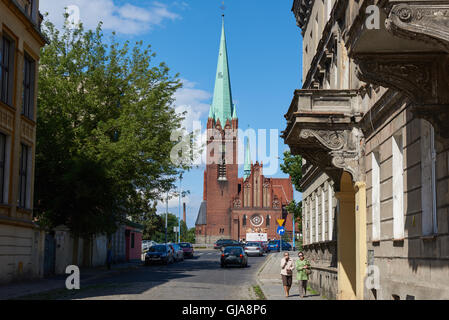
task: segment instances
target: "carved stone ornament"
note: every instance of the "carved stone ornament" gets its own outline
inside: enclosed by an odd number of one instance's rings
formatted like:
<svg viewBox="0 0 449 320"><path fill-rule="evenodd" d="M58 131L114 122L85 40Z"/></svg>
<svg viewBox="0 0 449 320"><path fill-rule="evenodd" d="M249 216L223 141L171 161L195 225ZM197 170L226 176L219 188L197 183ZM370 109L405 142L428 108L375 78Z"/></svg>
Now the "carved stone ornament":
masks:
<svg viewBox="0 0 449 320"><path fill-rule="evenodd" d="M429 3L423 4L408 4L404 3L393 6L386 22L386 28L393 34L399 37L411 40L417 40L438 46L449 53L449 4L438 4L439 1L426 1Z"/></svg>
<svg viewBox="0 0 449 320"><path fill-rule="evenodd" d="M234 198L233 204L234 208L241 208L242 205L241 202L240 198L236 198L235 200Z"/></svg>
<svg viewBox="0 0 449 320"><path fill-rule="evenodd" d="M263 187L265 188L269 188L270 187L270 183L269 179L264 179L264 182Z"/></svg>
<svg viewBox="0 0 449 320"><path fill-rule="evenodd" d="M418 118L423 118L431 122L439 136L445 139L449 138L449 123L446 121L449 117L449 73L449 54L443 53L407 53L403 54L359 54L354 56L354 60L357 64L358 78L365 82L393 89L404 94L410 98L410 104L413 115Z"/></svg>
<svg viewBox="0 0 449 320"><path fill-rule="evenodd" d="M338 150L343 148L345 142L344 139L344 135L341 131L327 130L315 130L305 129L301 131L300 136L302 139L315 138L330 150Z"/></svg>
<svg viewBox="0 0 449 320"><path fill-rule="evenodd" d="M344 170L351 174L354 181L360 181L363 177L364 171L361 167L360 162L363 156L363 144L364 137L362 131L358 128L355 127L344 130L320 130L302 129L300 135L301 139L308 139L312 138L317 140L321 145L321 147L302 149L300 153L309 161L320 167L324 171L339 185L339 180L341 176L341 170L335 170L335 168Z"/></svg>
<svg viewBox="0 0 449 320"><path fill-rule="evenodd" d="M278 209L280 208L280 202L278 198L275 198L272 203L273 208Z"/></svg>

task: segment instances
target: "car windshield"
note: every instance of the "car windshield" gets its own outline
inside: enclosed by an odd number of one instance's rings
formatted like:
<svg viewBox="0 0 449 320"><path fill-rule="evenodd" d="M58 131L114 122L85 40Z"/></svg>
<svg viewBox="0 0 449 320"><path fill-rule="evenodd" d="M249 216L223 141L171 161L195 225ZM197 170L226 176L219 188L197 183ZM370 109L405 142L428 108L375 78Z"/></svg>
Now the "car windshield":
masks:
<svg viewBox="0 0 449 320"><path fill-rule="evenodd" d="M190 243L180 243L180 247L185 248L190 248L191 247Z"/></svg>
<svg viewBox="0 0 449 320"><path fill-rule="evenodd" d="M157 246L153 246L149 248L149 252L164 252L166 251L166 247L162 245L155 245Z"/></svg>
<svg viewBox="0 0 449 320"><path fill-rule="evenodd" d="M245 245L249 247L253 246L251 247L257 247L255 246L259 247L260 245L260 243L254 242L249 242Z"/></svg>
<svg viewBox="0 0 449 320"><path fill-rule="evenodd" d="M278 244L278 241L270 241L269 243L270 245L274 245Z"/></svg>
<svg viewBox="0 0 449 320"><path fill-rule="evenodd" d="M226 248L224 251L225 254L239 255L243 253L241 248L231 247L233 248Z"/></svg>

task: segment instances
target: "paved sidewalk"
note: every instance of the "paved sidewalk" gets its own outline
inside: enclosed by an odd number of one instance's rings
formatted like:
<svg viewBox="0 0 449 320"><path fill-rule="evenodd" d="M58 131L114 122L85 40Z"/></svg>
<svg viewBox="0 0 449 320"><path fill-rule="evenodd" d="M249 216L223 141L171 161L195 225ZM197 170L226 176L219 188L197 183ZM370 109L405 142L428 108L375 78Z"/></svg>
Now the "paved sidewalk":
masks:
<svg viewBox="0 0 449 320"><path fill-rule="evenodd" d="M68 275L56 275L46 278L26 281L22 281L4 285L0 285L0 300L16 299L24 296L42 293L53 290L65 288L65 281ZM91 268L81 268L80 270L81 282L84 283L88 282L115 274L119 274L125 272L138 268L144 264L141 262L132 262L128 263L125 263L113 265L109 271L106 266Z"/></svg>
<svg viewBox="0 0 449 320"><path fill-rule="evenodd" d="M264 264L260 269L257 276L259 284L267 299L268 300L302 300L299 296L299 289L296 278L296 274L293 272L293 284L290 293L290 297L286 299L282 283L280 272L280 262L283 256L283 252L276 252L274 253L270 253ZM303 299L304 301L313 300L323 300L323 298L318 294L307 292L307 296ZM292 251L290 254L295 262L297 258L292 256Z"/></svg>

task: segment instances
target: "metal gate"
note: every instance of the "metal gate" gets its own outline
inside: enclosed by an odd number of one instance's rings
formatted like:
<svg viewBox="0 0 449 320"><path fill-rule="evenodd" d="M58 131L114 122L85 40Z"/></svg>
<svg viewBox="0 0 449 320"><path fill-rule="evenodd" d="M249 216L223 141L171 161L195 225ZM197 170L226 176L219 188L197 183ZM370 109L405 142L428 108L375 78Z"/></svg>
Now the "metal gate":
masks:
<svg viewBox="0 0 449 320"><path fill-rule="evenodd" d="M45 237L44 266L44 276L54 274L55 270L55 259L56 247L56 243L54 235L47 233Z"/></svg>

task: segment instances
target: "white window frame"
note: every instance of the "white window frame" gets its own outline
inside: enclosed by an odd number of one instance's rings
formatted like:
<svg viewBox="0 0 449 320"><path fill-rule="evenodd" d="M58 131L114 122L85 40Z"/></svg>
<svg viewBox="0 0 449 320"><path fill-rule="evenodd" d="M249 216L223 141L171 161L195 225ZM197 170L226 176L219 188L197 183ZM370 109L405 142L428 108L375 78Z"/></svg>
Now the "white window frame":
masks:
<svg viewBox="0 0 449 320"><path fill-rule="evenodd" d="M310 229L309 227L310 232L309 236L310 242L311 245L313 242L313 218L312 201L312 197L310 197L309 204L309 212L310 222L309 220Z"/></svg>
<svg viewBox="0 0 449 320"><path fill-rule="evenodd" d="M392 181L393 185L393 240L403 240L405 232L404 231L404 190L403 177L404 173L403 154L403 147L402 134L398 133L392 137L392 157L393 165L392 163L393 179Z"/></svg>
<svg viewBox="0 0 449 320"><path fill-rule="evenodd" d="M333 240L333 193L332 186L329 182L328 187L328 240L331 241Z"/></svg>
<svg viewBox="0 0 449 320"><path fill-rule="evenodd" d="M371 206L372 214L372 241L379 241L381 236L380 230L381 226L380 219L380 205L381 183L380 185L381 171L380 156L378 151L373 151L371 154L372 167L371 174L372 187L371 192L372 198L371 196L372 202Z"/></svg>
<svg viewBox="0 0 449 320"><path fill-rule="evenodd" d="M318 208L319 204L318 193L317 191L315 194L315 242L319 242L319 212Z"/></svg>
<svg viewBox="0 0 449 320"><path fill-rule="evenodd" d="M323 242L326 241L325 236L325 226L326 228L325 217L326 217L325 212L326 207L325 204L325 194L324 187L321 191L321 209L322 220L321 218L322 224L322 229L321 227L322 233L322 237L321 237Z"/></svg>

